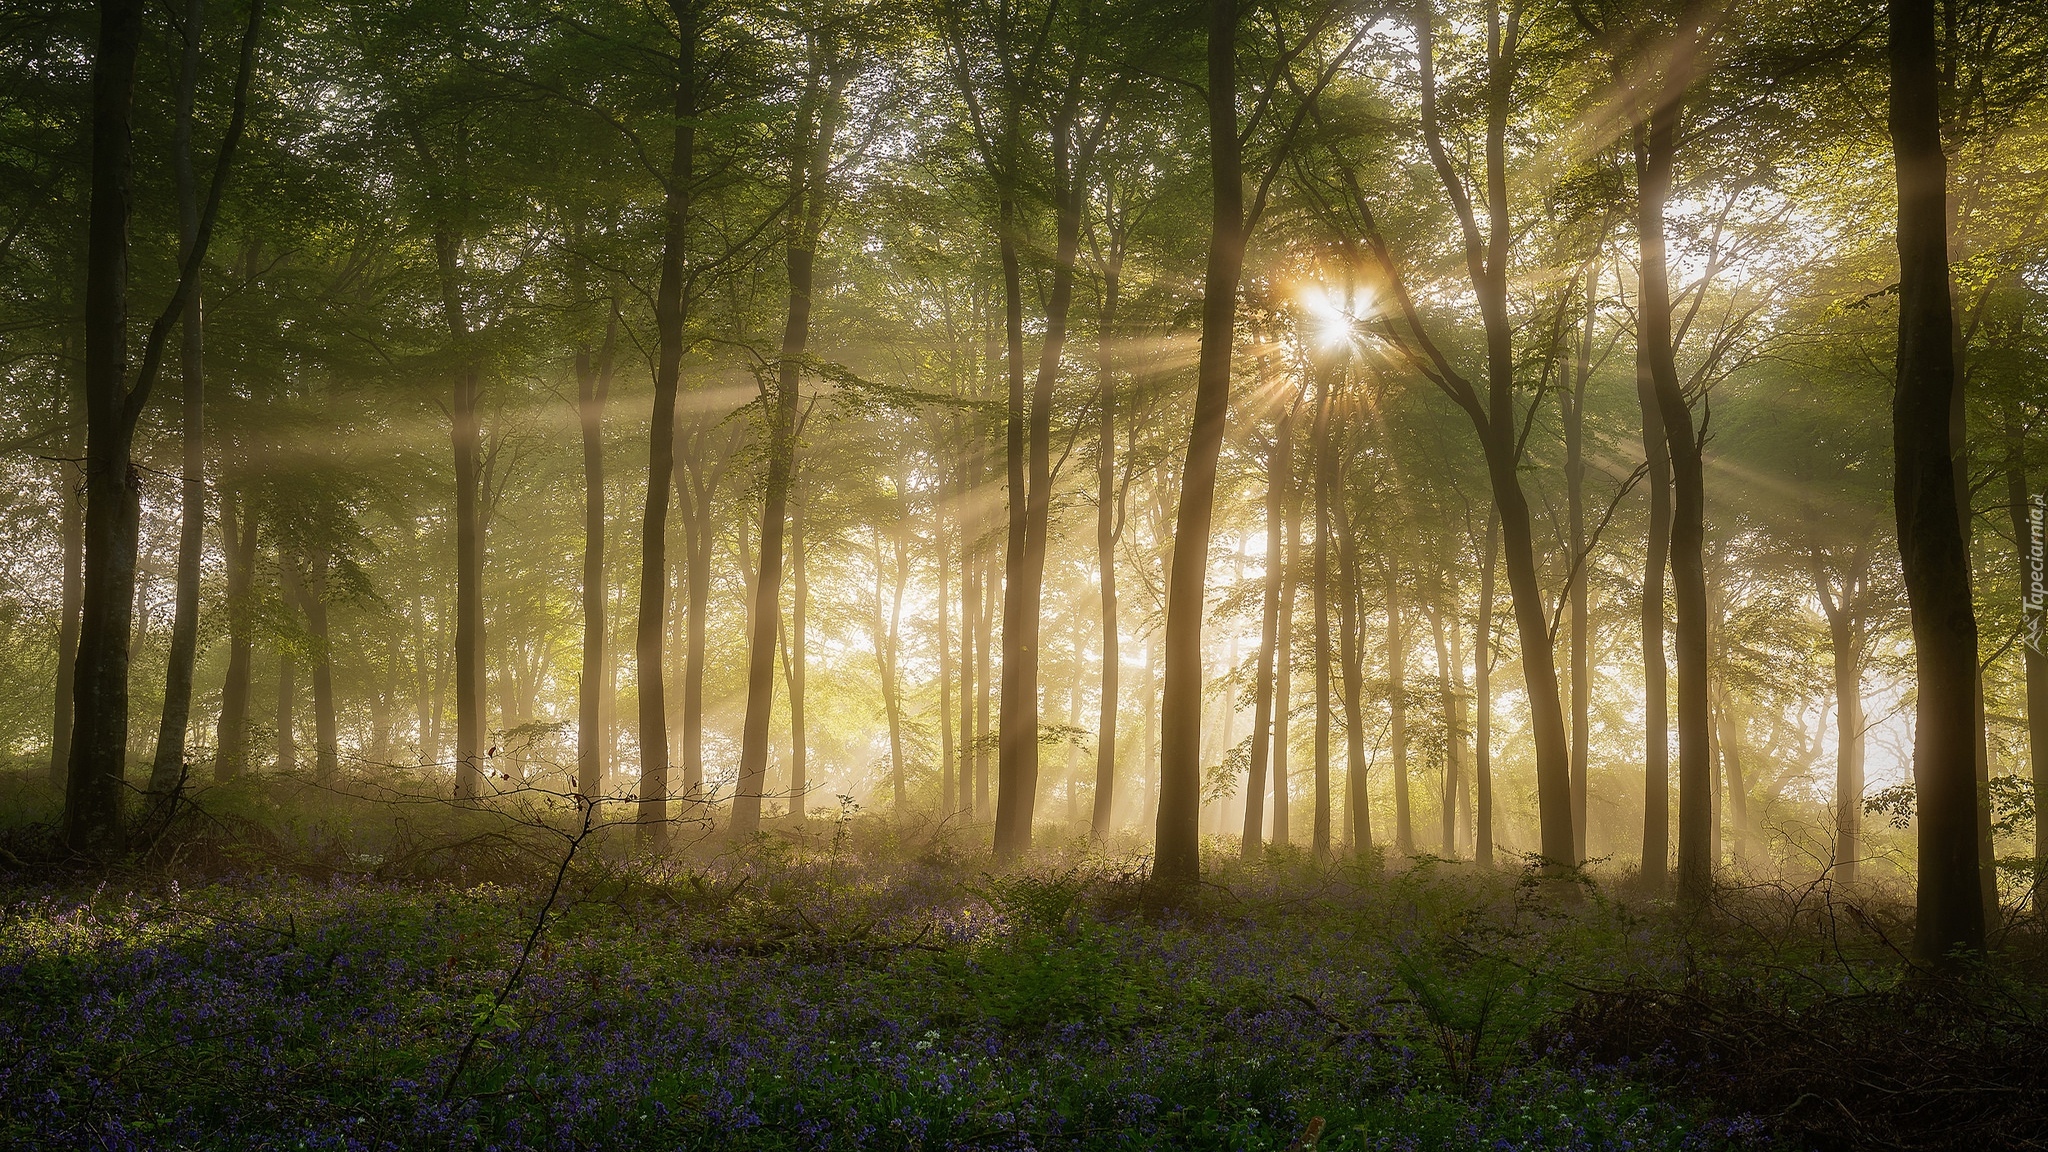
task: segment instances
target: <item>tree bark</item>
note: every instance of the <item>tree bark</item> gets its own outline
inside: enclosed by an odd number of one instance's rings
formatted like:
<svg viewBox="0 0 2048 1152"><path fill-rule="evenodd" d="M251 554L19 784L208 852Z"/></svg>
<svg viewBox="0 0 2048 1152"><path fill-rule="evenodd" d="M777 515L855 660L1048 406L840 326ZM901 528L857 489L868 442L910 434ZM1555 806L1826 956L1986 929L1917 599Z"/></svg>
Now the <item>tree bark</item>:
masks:
<svg viewBox="0 0 2048 1152"><path fill-rule="evenodd" d="M1636 138L1638 244L1640 249L1639 334L1671 463L1674 500L1669 559L1674 593L1679 753L1679 822L1677 884L1679 900L1697 906L1709 897L1715 862L1709 843L1714 829L1711 811L1715 770L1709 754L1708 611L1704 558L1704 478L1701 446L1676 368L1665 235L1665 208L1671 192L1683 104L1683 79L1667 80L1665 91ZM1681 52L1687 51L1694 29L1680 30Z"/></svg>
<svg viewBox="0 0 2048 1152"><path fill-rule="evenodd" d="M774 394L769 399L769 456L760 530L760 558L755 585L738 787L733 808L733 835L749 835L759 827L773 704L775 643L780 632L785 523L796 448L795 435L802 358L807 346L812 311L816 250L829 200L828 180L843 83L822 37L812 35L811 74L797 112L791 165L792 197L785 255L789 299Z"/></svg>
<svg viewBox="0 0 2048 1152"><path fill-rule="evenodd" d="M201 280L196 265L181 315L182 455L180 528L175 581L175 603L162 710L148 791L162 797L178 787L187 773L185 750L197 649L200 571L205 521L203 343ZM187 0L184 15L184 43L176 101L173 155L175 194L178 207L180 260L188 260L197 238L200 193L192 162L192 118L200 61L204 0Z"/></svg>
<svg viewBox="0 0 2048 1152"><path fill-rule="evenodd" d="M791 639L787 672L790 701L791 743L791 787L790 812L799 822L806 817L806 799L809 788L805 710L806 697L807 631L809 590L806 567L805 524L806 505L800 491L794 494L790 524L790 553L792 586Z"/></svg>
<svg viewBox="0 0 2048 1152"><path fill-rule="evenodd" d="M1474 843L1475 862L1490 868L1494 862L1494 851L1491 752L1492 689L1491 684L1491 648L1495 593L1495 563L1498 550L1498 520L1490 508L1480 569L1479 609L1475 637L1475 681L1476 715L1474 727L1474 769L1476 793Z"/></svg>
<svg viewBox="0 0 2048 1152"><path fill-rule="evenodd" d="M1290 468L1283 480L1281 493L1284 547L1276 636L1272 754L1272 844L1284 847L1291 844L1289 763L1292 690L1293 607L1299 582L1300 544L1299 505ZM1290 409L1290 445L1292 434Z"/></svg>
<svg viewBox="0 0 2048 1152"><path fill-rule="evenodd" d="M1348 839L1356 852L1370 853L1372 839L1362 705L1363 686L1362 587L1358 564L1359 546L1353 528L1341 469L1332 468L1332 486L1338 553L1340 656L1344 674L1343 699L1346 727Z"/></svg>
<svg viewBox="0 0 2048 1152"><path fill-rule="evenodd" d="M1942 150L1934 0L1888 0L1890 84L1888 117L1898 184L1899 328L1893 415L1897 530L1914 640L1917 680L1914 769L1918 806L1918 887L1914 955L1922 962L1947 967L1959 956L1983 953L1985 925L1979 870L1975 757L1977 717L1975 694L1977 633L1952 442L1956 354L1946 231L1947 162Z"/></svg>
<svg viewBox="0 0 2048 1152"><path fill-rule="evenodd" d="M608 314L603 342L594 358L587 344L578 350L575 369L578 383L578 410L585 487L581 663L578 677L577 790L589 800L601 795L608 767L605 698L609 682L606 648L608 578L605 552L606 508L604 465L603 418L611 381L619 317L615 300Z"/></svg>
<svg viewBox="0 0 2048 1152"><path fill-rule="evenodd" d="M1244 256L1243 173L1237 111L1236 51L1238 15L1237 0L1206 0L1207 64L1206 102L1210 147L1212 212L1194 412L1182 473L1165 619L1165 680L1161 711L1160 790L1152 877L1157 883L1192 884L1200 877L1199 837L1202 640L1206 577L1218 460L1227 418L1236 299Z"/></svg>
<svg viewBox="0 0 2048 1152"><path fill-rule="evenodd" d="M132 622L139 519L139 483L130 459L134 424L123 412L127 397L128 226L131 197L132 152L130 125L142 16L141 0L101 0L99 33L93 68L91 169L87 235L85 332L87 416L83 588L73 701L73 736L67 773L63 839L73 851L100 852L120 845L128 720L129 635Z"/></svg>
<svg viewBox="0 0 2048 1152"><path fill-rule="evenodd" d="M1408 782L1407 711L1405 670L1407 638L1403 623L1400 578L1397 558L1390 552L1386 559L1386 655L1390 718L1391 771L1393 778L1396 820L1395 851L1405 856L1414 854L1412 815Z"/></svg>
<svg viewBox="0 0 2048 1152"><path fill-rule="evenodd" d="M1597 253L1585 269L1586 297L1572 382L1562 395L1571 576L1567 591L1570 613L1568 652L1571 710L1570 766L1576 851L1583 860L1586 854L1587 797L1590 737L1589 698L1590 693L1587 552L1584 507L1584 403L1590 375L1594 325L1598 300L1599 262Z"/></svg>
<svg viewBox="0 0 2048 1152"><path fill-rule="evenodd" d="M282 776L296 772L297 754L295 723L296 680L296 662L291 651L281 647L278 654L276 708L277 750L275 771Z"/></svg>
<svg viewBox="0 0 2048 1152"><path fill-rule="evenodd" d="M1293 481L1291 456L1293 412L1289 404L1280 409L1267 459L1266 521L1266 569L1264 579L1261 634L1255 689L1254 719L1241 853L1246 860L1257 858L1263 848L1265 791L1269 765L1274 755L1275 669L1278 648L1281 590L1288 576L1286 569L1284 492Z"/></svg>
<svg viewBox="0 0 2048 1152"><path fill-rule="evenodd" d="M1097 501L1096 536L1102 646L1096 748L1096 778L1090 834L1099 842L1109 834L1114 808L1116 751L1118 724L1120 653L1115 552L1121 525L1116 486L1116 405L1114 344L1120 288L1120 255L1112 253L1105 265L1101 311L1098 324Z"/></svg>
<svg viewBox="0 0 2048 1152"><path fill-rule="evenodd" d="M664 657L664 630L668 584L666 549L668 504L675 464L676 409L686 312L684 282L693 175L698 10L689 0L671 0L670 8L678 23L679 39L672 152L664 199L664 237L656 301L657 353L652 417L649 433L649 473L642 523L642 557L635 654L638 683L638 728L641 769L638 791L639 840L643 847L657 851L666 846L670 791Z"/></svg>
<svg viewBox="0 0 2048 1152"><path fill-rule="evenodd" d="M216 731L214 773L217 783L235 778L248 771L248 727L254 622L253 585L259 533L254 507L243 505L231 491L224 499L220 523L226 566L226 606L229 619L229 657Z"/></svg>
<svg viewBox="0 0 2048 1152"><path fill-rule="evenodd" d="M73 733L73 697L79 639L84 541L82 486L65 467L60 473L61 499L59 532L63 555L63 563L52 731L52 748L48 774L53 788L65 788Z"/></svg>
<svg viewBox="0 0 2048 1152"><path fill-rule="evenodd" d="M1642 421L1650 507L1640 611L1645 691L1645 807L1641 870L1644 887L1654 892L1665 888L1670 855L1668 666L1665 651L1665 574L1670 551L1670 458L1644 341L1638 341L1637 388Z"/></svg>
<svg viewBox="0 0 2048 1152"><path fill-rule="evenodd" d="M1311 439L1313 456L1316 539L1312 562L1312 589L1316 706L1313 752L1314 806L1312 816L1312 857L1321 863L1331 856L1331 803L1330 790L1333 675L1329 612L1331 588L1330 557L1334 459L1329 426L1331 418L1330 378L1335 371L1325 364L1316 371L1317 405L1312 423Z"/></svg>

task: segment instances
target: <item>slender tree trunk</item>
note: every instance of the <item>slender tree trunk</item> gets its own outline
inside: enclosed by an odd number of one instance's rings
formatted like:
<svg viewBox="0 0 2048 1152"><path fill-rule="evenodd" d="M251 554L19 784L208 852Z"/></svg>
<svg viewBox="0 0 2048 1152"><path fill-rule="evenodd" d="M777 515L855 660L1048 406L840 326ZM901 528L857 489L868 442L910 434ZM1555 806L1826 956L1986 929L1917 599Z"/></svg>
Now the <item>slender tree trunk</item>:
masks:
<svg viewBox="0 0 2048 1152"><path fill-rule="evenodd" d="M1498 548L1498 521L1490 507L1480 568L1479 606L1474 645L1474 686L1476 702L1474 771L1476 791L1474 857L1480 865L1491 867L1494 862L1493 808L1491 758L1491 728L1493 705L1491 678L1491 651L1495 593L1495 565Z"/></svg>
<svg viewBox="0 0 2048 1152"><path fill-rule="evenodd" d="M148 790L163 796L179 786L186 773L186 742L196 658L201 565L205 519L203 345L201 285L196 267L182 310L180 361L182 381L182 457L180 531L176 566L175 605L159 730ZM200 192L192 163L192 118L200 62L204 0L187 0L184 15L184 45L176 102L173 156L175 192L178 205L180 260L188 260L197 238Z"/></svg>
<svg viewBox="0 0 2048 1152"><path fill-rule="evenodd" d="M1469 730L1467 711L1468 705L1462 612L1462 593L1454 584L1448 622L1450 667L1448 677L1449 707L1448 711L1449 743L1447 754L1447 784L1457 798L1450 833L1446 838L1446 857L1455 858L1461 826L1465 831L1467 842L1471 842L1472 797L1466 769L1470 752L1467 742Z"/></svg>
<svg viewBox="0 0 2048 1152"><path fill-rule="evenodd" d="M805 689L808 639L807 626L809 591L806 568L805 525L806 502L798 491L792 501L790 552L792 587L792 638L787 676L789 681L791 737L791 814L799 821L805 818L807 793L810 786L807 763L807 734L805 718Z"/></svg>
<svg viewBox="0 0 2048 1152"><path fill-rule="evenodd" d="M289 650L280 649L278 656L276 706L277 749L275 770L281 775L296 772L297 752L295 725L296 670L294 656Z"/></svg>
<svg viewBox="0 0 2048 1152"><path fill-rule="evenodd" d="M891 755L891 783L894 818L900 822L908 817L907 785L905 775L900 696L897 679L898 652L902 595L907 576L907 554L900 534L894 537L895 566L894 597L886 621L884 617L884 559L881 527L874 528L872 555L874 574L874 642L888 727Z"/></svg>
<svg viewBox="0 0 2048 1152"><path fill-rule="evenodd" d="M254 622L253 586L259 534L254 507L244 507L232 491L224 498L220 524L226 564L226 604L229 621L229 656L216 732L214 772L216 781L232 780L248 771L248 725Z"/></svg>
<svg viewBox="0 0 2048 1152"><path fill-rule="evenodd" d="M51 785L61 789L66 785L73 733L73 697L79 639L79 624L83 587L82 579L84 539L82 486L73 479L67 466L60 475L61 494L60 529L63 563L52 733L52 749L49 770Z"/></svg>
<svg viewBox="0 0 2048 1152"><path fill-rule="evenodd" d="M1644 345L1639 341L1637 368L1637 390L1642 419L1650 506L1640 614L1645 692L1645 809L1641 870L1644 886L1654 892L1665 888L1670 854L1669 755L1669 720L1665 642L1665 575L1670 549L1670 459Z"/></svg>
<svg viewBox="0 0 2048 1152"><path fill-rule="evenodd" d="M1703 453L1675 366L1665 234L1665 206L1671 193L1683 102L1682 88L1666 92L1637 136L1638 242L1640 251L1639 338L1647 355L1650 379L1671 462L1674 497L1670 557L1676 623L1675 634L1678 701L1679 786L1678 891L1680 900L1696 904L1707 900L1715 864L1708 842L1714 827L1710 812L1714 769L1708 753L1710 720L1708 701L1708 612L1704 557ZM1690 40L1691 29L1681 29L1681 40Z"/></svg>
<svg viewBox="0 0 2048 1152"><path fill-rule="evenodd" d="M838 119L840 82L830 76L820 38L813 36L812 72L797 114L791 176L794 189L785 255L788 286L788 305L774 395L769 398L769 456L760 530L760 560L755 584L738 786L733 809L733 831L736 836L750 835L759 827L773 704L775 643L780 632L785 523L796 448L795 437L802 358L807 347L813 300L816 246L828 200L827 180Z"/></svg>
<svg viewBox="0 0 2048 1152"><path fill-rule="evenodd" d="M1348 839L1357 852L1370 853L1372 837L1362 709L1363 677L1361 582L1358 566L1359 544L1353 529L1341 471L1333 468L1331 484L1339 555L1338 572L1340 655L1344 673L1343 698L1346 726Z"/></svg>
<svg viewBox="0 0 2048 1152"><path fill-rule="evenodd" d="M1292 407L1281 408L1267 462L1266 521L1266 567L1263 592L1261 639L1256 677L1254 719L1241 853L1244 859L1255 859L1263 849L1265 794L1269 763L1274 758L1275 666L1278 650L1281 591L1287 578L1284 535L1285 524L1284 493L1293 480L1291 459Z"/></svg>
<svg viewBox="0 0 2048 1152"><path fill-rule="evenodd" d="M980 639L977 646L978 672L977 730L981 735L975 755L975 793L974 810L977 820L991 819L993 812L989 773L989 751L988 736L995 731L991 726L994 679L992 663L995 638L996 607L1001 593L999 554L984 553L979 569L982 594L979 616Z"/></svg>
<svg viewBox="0 0 2048 1152"><path fill-rule="evenodd" d="M308 558L309 578L298 590L312 641L314 662L312 671L316 737L316 780L323 785L332 785L338 777L338 727L333 686L331 646L326 599L328 556L325 547L321 545Z"/></svg>
<svg viewBox="0 0 2048 1152"><path fill-rule="evenodd" d="M1462 728L1458 715L1456 671L1453 665L1445 625L1445 616L1456 612L1455 602L1447 606L1442 599L1444 590L1439 586L1435 603L1431 604L1428 611L1437 664L1441 706L1445 728L1442 800L1440 819L1440 855L1446 859L1456 859L1456 797L1460 787L1460 747Z"/></svg>
<svg viewBox="0 0 2048 1152"><path fill-rule="evenodd" d="M1391 770L1393 777L1396 818L1396 851L1403 855L1414 855L1414 845L1408 771L1406 676L1406 633L1403 625L1400 578L1397 558L1391 552L1386 559L1386 610L1387 624L1386 653L1390 717Z"/></svg>
<svg viewBox="0 0 2048 1152"><path fill-rule="evenodd" d="M1105 268L1101 312L1098 325L1097 500L1096 539L1102 646L1096 748L1096 778L1090 834L1099 842L1109 834L1114 811L1116 748L1118 726L1120 650L1115 552L1120 527L1116 478L1116 407L1114 343L1120 280L1117 258L1113 255Z"/></svg>
<svg viewBox="0 0 2048 1152"><path fill-rule="evenodd" d="M1299 502L1295 494L1291 465L1282 482L1281 500L1285 550L1283 562L1276 634L1273 735L1272 740L1272 843L1283 847L1291 844L1289 763L1290 727L1292 715L1293 611L1299 581L1300 559ZM1290 413L1289 428L1290 446L1292 433Z"/></svg>
<svg viewBox="0 0 2048 1152"><path fill-rule="evenodd" d="M980 633L981 603L979 516L979 477L971 459L963 465L963 490L965 502L961 518L960 641L960 750L957 811L972 817L977 814L975 783L981 733L975 719L978 696L978 638Z"/></svg>
<svg viewBox="0 0 2048 1152"><path fill-rule="evenodd" d="M1893 414L1897 529L1914 639L1917 678L1914 766L1918 805L1918 895L1914 953L1923 962L1946 966L1959 954L1982 954L1986 927L1979 872L1975 758L1977 633L1951 437L1956 357L1946 232L1947 164L1940 135L1939 66L1933 0L1888 0L1890 69L1889 122L1898 182L1899 330Z"/></svg>
<svg viewBox="0 0 2048 1152"><path fill-rule="evenodd" d="M1331 853L1331 801L1330 792L1333 677L1329 609L1331 591L1330 550L1331 546L1334 455L1331 445L1331 368L1325 367L1317 372L1317 403L1311 435L1313 457L1316 540L1312 562L1316 707L1314 742L1314 800L1311 853L1318 862L1328 861Z"/></svg>
<svg viewBox="0 0 2048 1152"><path fill-rule="evenodd" d="M456 748L455 796L459 799L479 795L485 737L484 626L481 592L483 529L480 493L482 464L481 370L472 362L458 369L451 396L451 436L456 484L455 503L457 562L455 638ZM458 288L460 239L446 227L437 229L434 238L441 281L444 315L455 343L468 358L469 333Z"/></svg>
<svg viewBox="0 0 2048 1152"><path fill-rule="evenodd" d="M671 162L665 188L663 251L656 301L657 353L652 419L649 432L649 472L642 526L642 558L635 655L638 684L638 722L641 770L638 792L639 840L644 847L658 851L666 845L670 784L663 646L668 580L666 549L668 504L675 464L676 409L685 326L684 280L692 188L696 94L697 10L688 0L670 0L680 31Z"/></svg>
<svg viewBox="0 0 2048 1152"><path fill-rule="evenodd" d="M1724 768L1727 793L1726 808L1726 822L1732 842L1732 861L1743 865L1750 859L1751 845L1747 785L1742 763L1743 721L1736 711L1733 697L1724 684L1717 687L1716 719L1721 762Z"/></svg>
<svg viewBox="0 0 2048 1152"><path fill-rule="evenodd" d="M1589 696L1590 692L1587 551L1584 508L1584 402L1591 371L1591 357L1598 296L1599 262L1596 254L1586 268L1586 299L1572 380L1562 399L1566 460L1566 472L1571 579L1566 593L1571 611L1568 655L1571 705L1571 779L1576 850L1583 860L1586 853L1588 772L1590 739Z"/></svg>
<svg viewBox="0 0 2048 1152"><path fill-rule="evenodd" d="M606 522L603 420L611 380L619 316L615 301L608 315L603 342L594 359L588 346L578 349L575 368L578 384L578 410L585 491L581 662L578 678L577 791L589 799L601 795L608 770L605 701L608 678L606 601L608 584L605 550Z"/></svg>
<svg viewBox="0 0 2048 1152"><path fill-rule="evenodd" d="M1829 623L1837 714L1836 831L1834 874L1842 884L1855 884L1862 851L1860 833L1864 776L1864 718L1861 691L1861 651L1847 603L1835 607L1823 587L1823 602Z"/></svg>
<svg viewBox="0 0 2048 1152"><path fill-rule="evenodd" d="M1236 55L1238 8L1236 0L1206 0L1207 109L1210 145L1212 213L1194 413L1183 465L1165 622L1166 676L1161 712L1160 790L1153 871L1154 881L1186 885L1200 878L1199 835L1202 622L1217 466L1227 418L1236 299L1244 256L1243 173L1237 111Z"/></svg>
<svg viewBox="0 0 2048 1152"><path fill-rule="evenodd" d="M937 583L938 634L937 639L939 697L937 727L941 738L940 763L941 801L937 817L943 822L957 812L955 730L953 724L953 694L954 680L950 585L951 559L947 523L949 507L958 507L950 501L947 487L942 478L933 516L935 564Z"/></svg>

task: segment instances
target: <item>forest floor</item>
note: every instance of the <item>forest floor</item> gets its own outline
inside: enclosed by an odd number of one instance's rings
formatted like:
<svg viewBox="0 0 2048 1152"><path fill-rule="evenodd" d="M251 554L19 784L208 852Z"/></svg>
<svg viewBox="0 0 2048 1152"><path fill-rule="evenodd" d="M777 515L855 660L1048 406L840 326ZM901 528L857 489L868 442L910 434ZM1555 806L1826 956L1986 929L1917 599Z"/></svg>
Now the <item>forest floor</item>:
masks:
<svg viewBox="0 0 2048 1152"><path fill-rule="evenodd" d="M367 791L308 805L273 783L209 794L120 868L35 864L41 825L0 828L0 1144L12 1148L1624 1149L2041 1147L2048 1138L2048 1002L2031 927L2007 933L1994 961L1953 982L1916 978L1891 944L1907 935L1898 906L1818 884L1732 887L1691 917L1593 882L1537 882L1530 873L1424 859L1317 866L1293 852L1241 864L1218 842L1202 888L1163 899L1145 885L1142 859L1068 842L998 874L970 829L903 829L847 811L724 848L708 840L659 858L633 853L630 830L593 833L539 809L454 810Z"/></svg>

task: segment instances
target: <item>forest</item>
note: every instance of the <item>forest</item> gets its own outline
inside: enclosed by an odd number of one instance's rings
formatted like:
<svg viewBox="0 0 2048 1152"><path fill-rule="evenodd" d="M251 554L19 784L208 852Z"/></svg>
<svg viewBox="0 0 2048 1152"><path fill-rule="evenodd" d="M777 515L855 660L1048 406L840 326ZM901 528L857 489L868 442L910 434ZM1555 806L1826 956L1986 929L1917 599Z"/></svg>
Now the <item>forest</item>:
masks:
<svg viewBox="0 0 2048 1152"><path fill-rule="evenodd" d="M2035 819L2048 744L2048 8L2030 0L967 0L6 0L0 26L0 1148L1917 1149L2048 1148L2048 822Z"/></svg>

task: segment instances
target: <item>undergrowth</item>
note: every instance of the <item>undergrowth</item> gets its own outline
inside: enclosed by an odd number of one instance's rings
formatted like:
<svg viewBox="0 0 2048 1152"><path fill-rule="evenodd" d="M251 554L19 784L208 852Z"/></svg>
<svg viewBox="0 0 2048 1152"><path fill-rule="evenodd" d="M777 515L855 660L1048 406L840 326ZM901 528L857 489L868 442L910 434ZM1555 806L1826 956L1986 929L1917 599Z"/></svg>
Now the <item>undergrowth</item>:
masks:
<svg viewBox="0 0 2048 1152"><path fill-rule="evenodd" d="M207 793L120 866L64 863L31 826L6 829L0 917L0 1145L24 1148L1499 1148L2026 1147L2039 1138L2041 1005L2022 934L1966 987L1930 988L1897 956L1898 909L1818 887L1731 889L1699 917L1603 888L1432 860L1316 866L1288 852L1248 865L1219 850L1200 889L1163 901L1147 890L1143 858L1077 841L1048 845L1018 869L993 873L971 829L898 827L847 811L733 846L703 835L668 855L638 854L630 827L576 837L581 805L535 794L463 810L412 795L399 778L310 795L278 780Z"/></svg>

